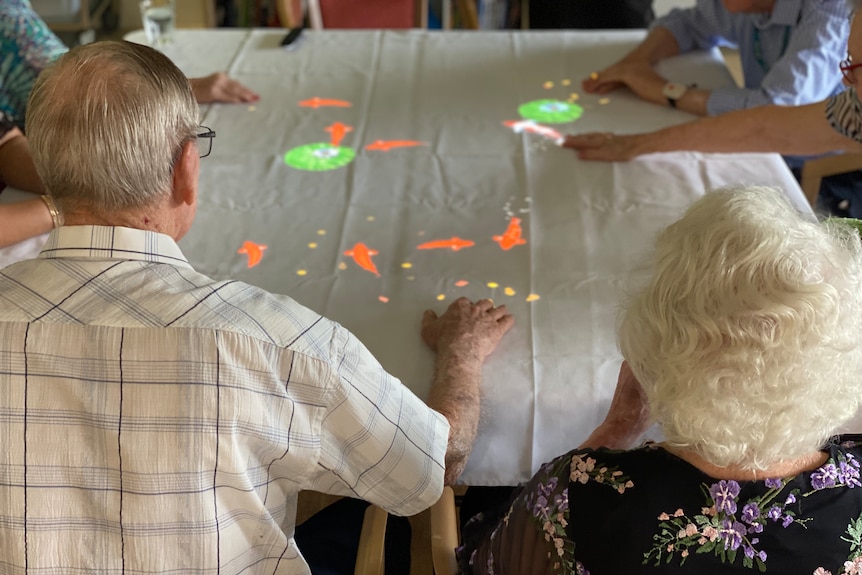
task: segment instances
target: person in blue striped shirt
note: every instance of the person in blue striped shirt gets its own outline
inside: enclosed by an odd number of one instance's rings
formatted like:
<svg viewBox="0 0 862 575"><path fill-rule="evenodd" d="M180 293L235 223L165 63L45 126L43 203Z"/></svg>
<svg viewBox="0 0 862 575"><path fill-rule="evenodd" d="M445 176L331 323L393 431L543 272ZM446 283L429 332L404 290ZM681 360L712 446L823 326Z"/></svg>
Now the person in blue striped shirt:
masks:
<svg viewBox="0 0 862 575"><path fill-rule="evenodd" d="M731 111L769 104L802 105L825 99L841 91L841 76L838 67L849 32L850 9L845 0L698 0L696 6L688 9L677 9L657 21L644 41L620 61L584 80L583 87L586 92L603 94L624 86L645 100L661 105L674 107L694 114L712 116ZM668 57L695 50L711 49L717 46L735 47L739 50L745 85L711 90L669 82L654 70L655 63Z"/></svg>

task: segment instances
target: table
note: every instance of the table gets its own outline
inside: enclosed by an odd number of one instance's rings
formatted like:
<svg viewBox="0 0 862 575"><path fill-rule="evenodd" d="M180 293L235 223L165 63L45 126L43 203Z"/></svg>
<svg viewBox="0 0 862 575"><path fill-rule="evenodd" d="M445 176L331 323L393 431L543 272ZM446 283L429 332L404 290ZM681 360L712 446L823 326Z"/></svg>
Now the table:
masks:
<svg viewBox="0 0 862 575"><path fill-rule="evenodd" d="M541 463L578 444L604 416L611 398L621 357L615 345L615 318L624 295L647 276L646 257L655 234L708 189L734 183L778 185L785 189L802 211L810 208L778 155L705 155L693 153L655 155L624 164L584 163L536 134L514 132L502 123L519 119L519 106L530 101L552 99L583 107L580 120L562 125L563 131L644 131L692 119L688 114L647 104L623 92L605 99L581 93L579 79L619 58L644 36L642 32L507 32L341 31L309 32L294 51L279 48L283 30L180 31L168 54L191 76L223 70L262 94L256 105L210 106L201 122L218 132L211 156L202 160L200 205L196 224L180 245L197 270L216 278L235 278L291 297L353 330L388 370L423 397L431 380L433 356L419 338L420 313L428 307L441 311L460 295L508 305L517 323L485 366L483 416L476 445L462 480L473 485L511 484L529 477ZM716 53L677 58L661 69L667 77L713 87L732 81ZM344 164L335 170L312 171L291 167L284 161L289 150L296 165ZM547 117L573 107L538 105L524 112ZM312 155L338 142L332 158ZM445 247L421 249L432 241Z"/></svg>

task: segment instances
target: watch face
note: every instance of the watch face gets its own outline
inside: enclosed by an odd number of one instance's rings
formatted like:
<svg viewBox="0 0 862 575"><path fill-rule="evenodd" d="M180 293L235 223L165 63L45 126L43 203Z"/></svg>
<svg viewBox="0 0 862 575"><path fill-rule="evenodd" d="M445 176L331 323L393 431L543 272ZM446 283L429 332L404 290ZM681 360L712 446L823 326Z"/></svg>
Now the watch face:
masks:
<svg viewBox="0 0 862 575"><path fill-rule="evenodd" d="M663 89L663 95L667 98L673 100L677 100L683 96L686 92L688 88L686 85L677 83L667 83Z"/></svg>

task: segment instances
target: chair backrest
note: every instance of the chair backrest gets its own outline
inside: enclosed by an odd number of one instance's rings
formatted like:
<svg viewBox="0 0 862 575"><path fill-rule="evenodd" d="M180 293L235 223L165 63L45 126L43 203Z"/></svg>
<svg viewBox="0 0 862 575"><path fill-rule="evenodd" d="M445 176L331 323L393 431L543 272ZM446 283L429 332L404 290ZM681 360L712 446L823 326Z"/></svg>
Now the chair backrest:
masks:
<svg viewBox="0 0 862 575"><path fill-rule="evenodd" d="M312 28L344 28L359 29L382 28L412 28L418 26L425 26L428 4L428 0L308 0L308 12Z"/></svg>
<svg viewBox="0 0 862 575"><path fill-rule="evenodd" d="M824 177L862 169L862 154L856 153L839 154L814 158L804 161L801 173L801 187L803 191L813 208L816 208L821 182Z"/></svg>

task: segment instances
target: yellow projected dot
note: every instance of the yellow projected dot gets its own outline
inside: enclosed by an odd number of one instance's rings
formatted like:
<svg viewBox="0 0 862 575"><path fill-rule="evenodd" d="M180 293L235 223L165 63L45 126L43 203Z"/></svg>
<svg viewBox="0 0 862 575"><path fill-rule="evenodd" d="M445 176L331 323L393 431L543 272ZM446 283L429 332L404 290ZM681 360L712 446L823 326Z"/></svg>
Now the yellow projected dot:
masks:
<svg viewBox="0 0 862 575"><path fill-rule="evenodd" d="M611 99L607 98L600 98L597 102L601 105L605 105L609 103Z"/></svg>
<svg viewBox="0 0 862 575"><path fill-rule="evenodd" d="M408 262L405 262L401 264L401 267L405 269L409 269L413 267L412 263Z"/></svg>
<svg viewBox="0 0 862 575"><path fill-rule="evenodd" d="M314 249L318 247L318 244L314 242L312 242L308 244L308 246L310 249Z"/></svg>
<svg viewBox="0 0 862 575"><path fill-rule="evenodd" d="M369 216L365 219L367 219L367 221L371 222L375 220L375 217L373 216Z"/></svg>
<svg viewBox="0 0 862 575"><path fill-rule="evenodd" d="M443 301L445 299L445 295L444 294L440 294L435 298L439 301Z"/></svg>
<svg viewBox="0 0 862 575"><path fill-rule="evenodd" d="M595 80L599 78L598 73L594 72L590 74L590 78L593 80Z"/></svg>
<svg viewBox="0 0 862 575"><path fill-rule="evenodd" d="M543 86L545 89L550 89L554 87L554 83L550 81L548 81L544 83Z"/></svg>
<svg viewBox="0 0 862 575"><path fill-rule="evenodd" d="M412 276L408 276L405 278L409 281L411 281L415 280L415 276L414 276L410 275Z"/></svg>
<svg viewBox="0 0 862 575"><path fill-rule="evenodd" d="M531 302L536 301L540 299L540 296L536 294L532 293L531 292L526 299L527 302Z"/></svg>
<svg viewBox="0 0 862 575"><path fill-rule="evenodd" d="M302 276L304 276L308 274L307 270L301 269L296 271L297 275Z"/></svg>
<svg viewBox="0 0 862 575"><path fill-rule="evenodd" d="M570 99L576 101L579 99L579 94L577 93L571 93L570 95Z"/></svg>
<svg viewBox="0 0 862 575"><path fill-rule="evenodd" d="M571 80L567 79L563 79L560 83L564 86L568 86L571 84Z"/></svg>
<svg viewBox="0 0 862 575"><path fill-rule="evenodd" d="M499 285L499 284L495 282L490 282L486 284L488 288L494 289L500 286Z"/></svg>
<svg viewBox="0 0 862 575"><path fill-rule="evenodd" d="M317 230L317 235L323 236L326 235L326 231L322 229L318 229L320 230Z"/></svg>
<svg viewBox="0 0 862 575"><path fill-rule="evenodd" d="M340 262L338 266L338 269L341 270L346 270L347 268L347 264L344 262Z"/></svg>
<svg viewBox="0 0 862 575"><path fill-rule="evenodd" d="M248 109L248 111L253 112L257 109L256 108L255 106L249 106Z"/></svg>
<svg viewBox="0 0 862 575"><path fill-rule="evenodd" d="M510 287L506 287L504 290L505 295L510 296L514 296L516 293L514 289Z"/></svg>
<svg viewBox="0 0 862 575"><path fill-rule="evenodd" d="M389 298L385 296L379 296L379 301L383 303L387 303L389 302Z"/></svg>

